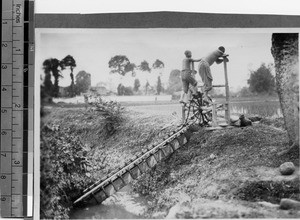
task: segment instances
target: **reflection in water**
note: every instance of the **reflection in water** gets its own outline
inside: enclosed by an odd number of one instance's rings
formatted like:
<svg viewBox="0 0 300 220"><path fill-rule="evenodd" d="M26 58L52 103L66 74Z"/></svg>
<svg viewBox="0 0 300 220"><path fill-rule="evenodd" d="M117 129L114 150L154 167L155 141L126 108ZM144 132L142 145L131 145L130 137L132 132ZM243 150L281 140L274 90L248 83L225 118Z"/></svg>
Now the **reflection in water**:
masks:
<svg viewBox="0 0 300 220"><path fill-rule="evenodd" d="M282 115L279 102L275 101L266 102L268 101L264 102L245 102L235 103L231 103L231 113L248 114L255 115L259 115L263 117L282 117Z"/></svg>
<svg viewBox="0 0 300 220"><path fill-rule="evenodd" d="M147 201L141 197L137 194L132 192L131 186L126 186L120 191L116 193L110 197L101 204L75 210L71 214L70 218L73 219L116 219L114 218L121 219L140 219L145 218L145 214L147 210Z"/></svg>

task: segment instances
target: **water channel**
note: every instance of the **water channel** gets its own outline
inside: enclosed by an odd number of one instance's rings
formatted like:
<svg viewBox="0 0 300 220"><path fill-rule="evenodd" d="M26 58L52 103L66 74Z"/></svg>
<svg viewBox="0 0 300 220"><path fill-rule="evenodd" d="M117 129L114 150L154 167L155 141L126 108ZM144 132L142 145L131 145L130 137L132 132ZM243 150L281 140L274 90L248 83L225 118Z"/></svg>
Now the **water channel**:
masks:
<svg viewBox="0 0 300 220"><path fill-rule="evenodd" d="M109 198L99 205L90 206L85 208L77 209L72 211L70 217L72 219L143 219L147 218L147 209L149 201L135 193L132 189L130 185L128 185L118 192ZM283 117L280 109L279 102L269 101L271 102L247 102L231 103L231 112L241 114L256 114L260 115L264 117ZM157 111L157 108L164 109L166 109L165 113L170 115L170 109L176 112L180 115L181 109L179 105L175 106L173 105L166 105L165 108L161 108L164 106L158 106L154 105L152 106L138 106L134 107L134 111L141 111L145 112L150 111L153 113L153 111ZM162 113L160 110L160 114Z"/></svg>
<svg viewBox="0 0 300 220"><path fill-rule="evenodd" d="M72 219L145 219L146 217L148 202L146 199L140 196L132 190L131 186L128 185L107 199L101 204L78 209L72 210L70 217Z"/></svg>

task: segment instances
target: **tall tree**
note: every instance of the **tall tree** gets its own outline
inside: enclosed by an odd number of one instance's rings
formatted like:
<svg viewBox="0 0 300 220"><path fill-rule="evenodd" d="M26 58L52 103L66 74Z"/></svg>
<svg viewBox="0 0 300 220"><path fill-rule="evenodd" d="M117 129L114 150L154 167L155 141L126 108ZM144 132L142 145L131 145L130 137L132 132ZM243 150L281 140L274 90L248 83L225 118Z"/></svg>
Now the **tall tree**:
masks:
<svg viewBox="0 0 300 220"><path fill-rule="evenodd" d="M125 67L125 73L131 72L132 76L135 76L135 72L136 66L134 63L128 63Z"/></svg>
<svg viewBox="0 0 300 220"><path fill-rule="evenodd" d="M143 60L139 66L138 66L141 71L147 72L151 72L151 70L149 66L149 64L145 59L144 62Z"/></svg>
<svg viewBox="0 0 300 220"><path fill-rule="evenodd" d="M157 93L159 96L162 90L162 85L160 76L158 76L157 87Z"/></svg>
<svg viewBox="0 0 300 220"><path fill-rule="evenodd" d="M247 82L248 82L250 91L256 93L260 94L267 93L271 94L274 92L275 88L275 79L271 72L271 67L269 64L268 68L263 62L260 67L257 70L253 71L249 71L251 72L250 77Z"/></svg>
<svg viewBox="0 0 300 220"><path fill-rule="evenodd" d="M285 126L287 130L290 142L292 145L291 150L294 146L298 151L299 145L299 50L298 45L299 39L298 33L273 33L272 36L272 45L271 52L274 58L275 65L276 79L276 85L280 103L285 122Z"/></svg>
<svg viewBox="0 0 300 220"><path fill-rule="evenodd" d="M160 60L159 59L155 59L157 60L153 63L152 67L155 69L161 69L165 67L164 63Z"/></svg>
<svg viewBox="0 0 300 220"><path fill-rule="evenodd" d="M150 73L151 72L151 68L149 67L149 63L145 60L141 62L141 63L138 67L141 71ZM148 88L150 85L147 79L145 86L145 92L147 95L148 91Z"/></svg>
<svg viewBox="0 0 300 220"><path fill-rule="evenodd" d="M87 91L91 85L91 74L88 73L84 71L79 71L75 77L75 83L76 81L75 88L76 88L75 91L76 95L78 95Z"/></svg>
<svg viewBox="0 0 300 220"><path fill-rule="evenodd" d="M118 73L124 77L127 72L131 72L134 73L136 66L134 63L130 63L129 59L124 55L116 55L110 59L108 64L110 69L110 73Z"/></svg>
<svg viewBox="0 0 300 220"><path fill-rule="evenodd" d="M137 90L138 92L140 85L141 87L140 80L136 78L134 82L134 91L137 92Z"/></svg>
<svg viewBox="0 0 300 220"><path fill-rule="evenodd" d="M182 83L180 74L181 74L180 70L176 69L175 69L171 71L170 74L168 84L169 82L168 91L171 95L172 94L175 92L181 91L182 89Z"/></svg>
<svg viewBox="0 0 300 220"><path fill-rule="evenodd" d="M46 93L52 96L57 97L58 97L59 93L59 77L62 77L60 73L59 67L62 67L62 64L58 59L54 58L49 58L51 59L46 59L43 63L43 67L45 74L45 79L44 84ZM51 79L51 71L54 78L54 87L51 80Z"/></svg>
<svg viewBox="0 0 300 220"><path fill-rule="evenodd" d="M146 92L145 90L146 96L148 93L148 89L150 86L149 82L147 80L145 87Z"/></svg>
<svg viewBox="0 0 300 220"><path fill-rule="evenodd" d="M66 57L62 59L61 64L62 62L62 68L65 69L67 67L69 67L71 71L70 73L71 81L70 89L71 97L73 97L75 93L74 92L74 78L73 71L76 66L76 62L74 58L70 55L67 55Z"/></svg>
<svg viewBox="0 0 300 220"><path fill-rule="evenodd" d="M117 88L117 93L119 96L124 95L124 93L125 87L120 83Z"/></svg>

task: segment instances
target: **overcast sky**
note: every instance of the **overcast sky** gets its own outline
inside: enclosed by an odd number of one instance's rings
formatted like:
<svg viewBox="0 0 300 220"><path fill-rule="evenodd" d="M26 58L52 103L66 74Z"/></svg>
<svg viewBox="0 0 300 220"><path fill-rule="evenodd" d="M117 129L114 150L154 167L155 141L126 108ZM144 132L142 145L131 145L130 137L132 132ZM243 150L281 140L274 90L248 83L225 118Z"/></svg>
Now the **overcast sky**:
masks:
<svg viewBox="0 0 300 220"><path fill-rule="evenodd" d="M192 50L193 58L197 59L204 56L221 45L225 47L226 51L229 55L228 71L229 85L234 89L240 88L247 85L247 81L250 69L255 70L263 63L273 63L273 59L270 51L271 47L271 36L272 32L285 31L280 29L203 29L199 28L191 29L36 29L36 67L37 73L43 74L42 63L45 59L52 58L62 59L67 55L71 55L76 59L77 67L73 70L76 75L81 69L91 74L93 86L100 82L105 82L114 88L120 81L127 86L133 86L134 79L130 74L122 79L118 74L111 74L108 65L110 58L116 55L126 55L130 61L138 65L141 61L146 60L152 65L155 60L159 59L165 63L165 67L163 71L162 81L166 87L168 79L171 70L176 69L181 70L181 64L184 57L184 51L187 49ZM224 69L223 64L219 65L215 64L211 67L215 85L224 83ZM140 79L143 85L149 79L150 85L154 85L159 72L155 71L149 74L138 72L136 77ZM61 80L60 85L65 86L70 85L69 70L63 71L64 79ZM198 80L201 78L197 76Z"/></svg>
<svg viewBox="0 0 300 220"><path fill-rule="evenodd" d="M132 86L134 78L128 76L122 79L117 75L109 75L108 62L113 55L126 55L134 63L138 65L141 61L145 60L152 64L157 59L162 60L165 64L162 81L166 84L171 69L181 69L181 63L184 56L183 52L187 49L191 50L194 58L200 58L221 45L225 47L229 56L228 71L230 87L236 88L245 86L249 75L249 69L257 69L262 62L267 63L274 62L270 52L271 44L271 33L276 32L299 32L299 29L222 29L197 29L69 29L36 29L36 67L37 73L42 73L42 62L49 57L60 59L70 54L75 58L77 65L73 73L77 74L81 69L92 74L92 86L101 81L107 81L116 84L122 81L125 85ZM171 5L168 1L154 0L150 1L130 0L112 0L108 1L94 0L35 0L35 13L103 13L126 12L167 11L223 13L254 14L267 14L300 15L300 8L296 7L298 0L283 1L279 0L273 0L271 4L269 0L217 0L211 1L189 0L173 0ZM214 78L214 84L224 83L224 74L223 65L213 64L212 69L212 74ZM138 72L137 77L142 81L149 80L150 84L154 84L157 78L157 72L146 75ZM66 69L62 74L66 77L59 83L62 87L70 84L69 73Z"/></svg>

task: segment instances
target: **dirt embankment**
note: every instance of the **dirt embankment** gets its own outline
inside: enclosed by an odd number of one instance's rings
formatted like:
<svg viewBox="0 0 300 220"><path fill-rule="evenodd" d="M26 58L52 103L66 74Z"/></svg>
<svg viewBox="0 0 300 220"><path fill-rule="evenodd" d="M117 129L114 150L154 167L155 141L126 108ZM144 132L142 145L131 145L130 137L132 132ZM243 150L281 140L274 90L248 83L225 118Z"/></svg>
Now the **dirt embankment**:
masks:
<svg viewBox="0 0 300 220"><path fill-rule="evenodd" d="M167 218L234 218L238 217L253 218L300 217L300 212L280 210L278 205L281 198L290 198L300 201L299 186L299 152L295 151L281 156L276 154L288 148L288 141L286 132L280 128L274 127L269 120L265 119L262 123L250 127L208 132L200 130L194 133L189 143L185 147L181 148L168 159L149 174L146 175L136 182L136 190L155 199L149 211L149 217ZM287 176L281 175L278 168L280 164L291 160L297 167L293 175ZM275 125L279 127L278 118Z"/></svg>
<svg viewBox="0 0 300 220"><path fill-rule="evenodd" d="M189 143L180 149L150 172L140 177L134 184L134 189L140 193L151 198L152 202L147 212L149 218L162 218L166 217L179 218L221 218L250 217L261 218L266 217L270 218L281 217L287 218L300 216L299 212L280 210L278 204L281 198L291 198L300 201L299 192L299 168L293 175L287 176L280 175L278 168L281 163L291 161L299 167L299 152L278 156L277 153L288 148L288 141L286 132L282 128L282 119L270 120L264 119L262 123L249 127L207 132L201 129L193 133ZM157 143L167 134L174 129L179 122L174 116L154 116L130 111L124 112L124 119L112 135L103 138L101 121L96 113L81 109L70 109L56 108L51 111L48 120L52 123L67 127L81 138L82 142L89 149L89 156L92 166L90 173L93 179L98 179L109 173L149 145Z"/></svg>
<svg viewBox="0 0 300 220"><path fill-rule="evenodd" d="M85 147L89 151L88 155L91 166L90 173L93 179L98 179L103 177L122 165L136 154L147 148L150 145L157 143L162 140L164 136L174 130L180 121L173 116L146 115L142 113L125 110L121 115L122 119L120 123L114 127L114 132L108 135L104 128L105 126L105 121L98 112L90 109L80 108L63 108L55 106L45 110L47 115L44 119L44 123L50 126L54 126L62 128L68 128L69 133L78 136Z"/></svg>

